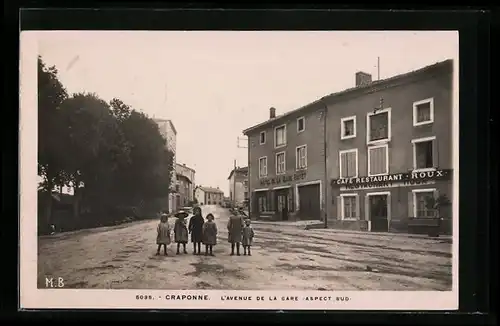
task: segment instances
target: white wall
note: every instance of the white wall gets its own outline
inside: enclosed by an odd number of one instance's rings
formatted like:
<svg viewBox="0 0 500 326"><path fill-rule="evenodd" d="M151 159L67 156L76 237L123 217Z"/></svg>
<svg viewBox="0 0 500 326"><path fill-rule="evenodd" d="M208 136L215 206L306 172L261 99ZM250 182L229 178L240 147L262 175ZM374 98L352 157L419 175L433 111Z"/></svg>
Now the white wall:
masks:
<svg viewBox="0 0 500 326"><path fill-rule="evenodd" d="M205 195L204 191L199 188L197 188L195 192L195 197L198 203L199 204L204 203L202 204L206 204L205 201Z"/></svg>

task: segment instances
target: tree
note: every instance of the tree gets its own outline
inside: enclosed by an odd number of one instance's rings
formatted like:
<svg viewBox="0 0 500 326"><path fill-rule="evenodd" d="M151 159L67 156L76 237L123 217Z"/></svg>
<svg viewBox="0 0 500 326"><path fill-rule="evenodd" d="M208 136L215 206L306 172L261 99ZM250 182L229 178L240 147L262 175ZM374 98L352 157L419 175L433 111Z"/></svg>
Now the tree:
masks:
<svg viewBox="0 0 500 326"><path fill-rule="evenodd" d="M52 212L52 192L56 185L64 182L63 167L61 163L61 157L62 153L61 148L62 144L61 141L65 136L60 123L60 106L67 97L67 92L58 78L58 72L55 66L47 67L40 56L38 59L38 173L43 179L41 186L42 190L47 194L47 198L45 214L45 221L50 225Z"/></svg>
<svg viewBox="0 0 500 326"><path fill-rule="evenodd" d="M120 180L116 180L120 185L120 189L126 193L122 194L127 197L130 202L138 202L145 199L150 199L168 194L168 190L171 182L170 176L173 170L173 153L166 149L166 142L160 133L156 123L145 115L127 106L117 99L111 103L112 110L120 120L121 130L130 149L129 154L130 164L123 167ZM120 114L126 112L128 114Z"/></svg>
<svg viewBox="0 0 500 326"><path fill-rule="evenodd" d="M123 138L118 121L114 117L107 103L95 94L77 93L63 103L61 111L64 117L63 122L68 136L65 143L66 152L73 154L64 156L64 166L69 177L70 184L73 188L75 197L74 204L74 217L78 218L79 210L79 205L83 195L81 191L83 185L89 201L94 201L94 206L99 207L99 202L105 199L109 200L112 194L106 192L111 190L116 171L119 165L128 160L128 151Z"/></svg>

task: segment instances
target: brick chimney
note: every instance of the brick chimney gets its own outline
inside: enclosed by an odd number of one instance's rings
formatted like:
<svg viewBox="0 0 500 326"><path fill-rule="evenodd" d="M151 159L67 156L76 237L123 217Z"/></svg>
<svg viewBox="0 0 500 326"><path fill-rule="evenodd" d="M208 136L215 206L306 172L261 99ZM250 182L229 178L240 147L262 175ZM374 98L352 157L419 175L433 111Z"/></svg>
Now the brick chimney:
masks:
<svg viewBox="0 0 500 326"><path fill-rule="evenodd" d="M276 109L273 107L272 106L269 110L269 115L270 119L274 119L276 116Z"/></svg>
<svg viewBox="0 0 500 326"><path fill-rule="evenodd" d="M365 86L371 83L372 81L372 75L367 73L360 71L355 74L355 79L356 87Z"/></svg>

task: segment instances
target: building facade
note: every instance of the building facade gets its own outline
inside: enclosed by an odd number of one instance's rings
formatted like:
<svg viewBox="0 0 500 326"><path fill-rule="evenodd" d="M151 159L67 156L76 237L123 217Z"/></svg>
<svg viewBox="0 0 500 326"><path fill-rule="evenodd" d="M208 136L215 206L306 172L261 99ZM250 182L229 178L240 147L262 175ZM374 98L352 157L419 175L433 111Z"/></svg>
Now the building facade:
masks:
<svg viewBox="0 0 500 326"><path fill-rule="evenodd" d="M194 191L194 195L199 205L222 205L224 200L224 192L217 187L217 188L201 186L197 186Z"/></svg>
<svg viewBox="0 0 500 326"><path fill-rule="evenodd" d="M317 220L324 218L325 212L324 208L325 180L326 173L325 166L325 112L326 108L319 100L308 105L281 115L277 117L275 108L269 109L269 120L242 131L248 138L248 156L249 160L248 185L250 196L250 215L257 219L288 220L306 219Z"/></svg>
<svg viewBox="0 0 500 326"><path fill-rule="evenodd" d="M176 163L176 169L177 191L178 195L179 193L177 206L182 207L192 205L194 200L195 176L195 170L183 164Z"/></svg>
<svg viewBox="0 0 500 326"><path fill-rule="evenodd" d="M246 206L249 200L248 177L248 167L237 167L231 171L228 178L229 188L229 199L231 203L239 207Z"/></svg>
<svg viewBox="0 0 500 326"><path fill-rule="evenodd" d="M177 190L177 184L175 167L176 161L176 142L177 132L171 120L165 119L154 119L158 126L159 130L161 134L165 139L167 148L173 153L173 158L174 168L171 173L171 179L169 192L168 199L168 206L167 210L170 212L176 212L178 209L177 203L179 202Z"/></svg>
<svg viewBox="0 0 500 326"><path fill-rule="evenodd" d="M453 165L452 140L453 76L453 60L448 60L412 72L372 83L371 76L365 73L358 73L356 77L357 87L322 98L328 107L327 120L327 178L329 182L327 197L328 225L335 228L388 232L407 231L410 220L444 218L444 232L451 232L451 203L453 187L452 179Z"/></svg>

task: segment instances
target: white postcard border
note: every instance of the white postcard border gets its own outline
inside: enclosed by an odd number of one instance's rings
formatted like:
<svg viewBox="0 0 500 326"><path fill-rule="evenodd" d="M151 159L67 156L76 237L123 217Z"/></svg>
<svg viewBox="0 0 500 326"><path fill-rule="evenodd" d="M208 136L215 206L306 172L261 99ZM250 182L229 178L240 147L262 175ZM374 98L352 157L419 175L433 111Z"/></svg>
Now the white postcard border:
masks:
<svg viewBox="0 0 500 326"><path fill-rule="evenodd" d="M458 60L454 60L453 97L453 159L454 163L453 182L453 213L452 274L453 274L452 291L224 291L208 290L186 291L158 290L131 290L53 289L37 289L37 282L37 193L37 169L36 165L37 157L37 64L38 44L37 37L41 32L30 31L21 33L20 40L20 155L19 159L20 187L20 227L19 231L20 279L20 309L76 309L80 308L113 309L252 309L281 310L290 309L315 310L458 310L458 195L459 175L458 160ZM251 300L222 300L230 296L251 297ZM191 300L186 296L203 296L206 300ZM287 298L296 297L299 301L283 300ZM171 296L181 296L179 300L173 300ZM307 296L315 300L306 300Z"/></svg>

